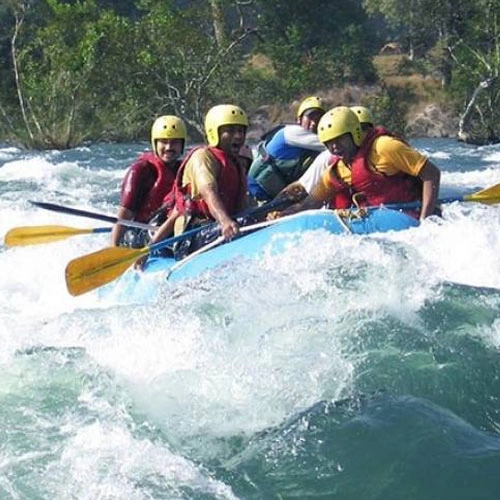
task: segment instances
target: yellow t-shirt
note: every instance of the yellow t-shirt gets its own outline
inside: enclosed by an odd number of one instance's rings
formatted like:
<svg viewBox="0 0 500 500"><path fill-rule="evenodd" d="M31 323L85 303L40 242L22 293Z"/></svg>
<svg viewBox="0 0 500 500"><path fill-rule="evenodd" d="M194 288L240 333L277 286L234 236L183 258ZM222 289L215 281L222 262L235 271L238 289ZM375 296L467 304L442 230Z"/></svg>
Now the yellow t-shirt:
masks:
<svg viewBox="0 0 500 500"><path fill-rule="evenodd" d="M216 191L218 188L218 177L222 166L210 152L204 148L200 148L194 152L185 165L182 180L182 187L190 185L190 195L193 200L198 200L202 198L200 191L203 187L211 185ZM247 193L243 192L240 196L239 206L238 210L242 210L246 208L249 202ZM235 164L239 170L240 177L241 175L243 180L247 176L243 166L237 161Z"/></svg>
<svg viewBox="0 0 500 500"><path fill-rule="evenodd" d="M407 144L396 138L388 136L380 136L374 140L368 155L368 164L371 169L382 174L389 176L397 174L399 172L403 172L413 176L417 177L427 161L427 157L422 154ZM328 199L334 196L335 192L334 188L329 184L330 174L330 167L324 173L321 180L314 188L311 193L312 197L319 200L323 200ZM337 174L342 181L349 185L352 183L351 172L350 168L341 160L337 165Z"/></svg>
<svg viewBox="0 0 500 500"><path fill-rule="evenodd" d="M194 199L200 199L200 189L205 186L212 185L217 188L217 179L221 166L219 162L215 158L206 148L200 148L194 152L185 165L182 180L182 185L185 186L190 185L191 197Z"/></svg>

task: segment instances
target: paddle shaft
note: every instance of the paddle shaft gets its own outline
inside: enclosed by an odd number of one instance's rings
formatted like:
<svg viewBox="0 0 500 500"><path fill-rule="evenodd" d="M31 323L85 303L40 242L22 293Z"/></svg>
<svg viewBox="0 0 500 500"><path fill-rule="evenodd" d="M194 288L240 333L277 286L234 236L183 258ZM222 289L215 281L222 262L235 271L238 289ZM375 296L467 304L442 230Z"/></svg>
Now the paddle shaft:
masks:
<svg viewBox="0 0 500 500"><path fill-rule="evenodd" d="M159 229L155 226L130 220L123 219L112 216L64 206L51 203L28 200L31 204L44 209L77 216L85 217L121 225L153 231Z"/></svg>
<svg viewBox="0 0 500 500"><path fill-rule="evenodd" d="M74 259L67 264L65 274L67 287L70 294L76 296L87 292L111 282L120 276L139 258L147 255L152 251L163 248L193 235L208 227L219 229L218 223L214 223L190 230L177 236L160 241L153 245L138 249L122 247L111 247ZM239 214L238 217L255 215L259 213L267 212L273 209L284 205L289 200L278 200Z"/></svg>
<svg viewBox="0 0 500 500"><path fill-rule="evenodd" d="M422 205L421 201L412 201L414 202L391 203L387 204L383 204L379 206L368 207L366 208L375 209L383 208L394 209L405 209L418 208ZM439 204L443 204L456 202L469 201L477 201L473 199L469 200L464 196L458 196L456 197L439 198L436 203Z"/></svg>

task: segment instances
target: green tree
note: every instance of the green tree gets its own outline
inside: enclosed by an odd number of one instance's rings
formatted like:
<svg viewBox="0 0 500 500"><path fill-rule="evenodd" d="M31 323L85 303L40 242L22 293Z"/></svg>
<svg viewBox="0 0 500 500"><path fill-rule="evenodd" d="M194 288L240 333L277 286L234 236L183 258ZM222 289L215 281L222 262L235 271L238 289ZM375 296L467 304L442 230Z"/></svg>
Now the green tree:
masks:
<svg viewBox="0 0 500 500"><path fill-rule="evenodd" d="M232 30L228 33L222 19L217 17L218 38L214 38L214 23L213 12L210 5L197 5L181 10L175 9L172 2L158 2L150 0L143 0L139 3L145 13L138 25L141 43L138 53L138 69L145 94L145 104L153 115L168 112L182 116L200 138L203 134L203 121L205 113L210 106L217 103L241 101L243 93L240 88L240 74L245 63L243 55L243 42L254 33L249 29Z"/></svg>
<svg viewBox="0 0 500 500"><path fill-rule="evenodd" d="M121 69L126 50L121 51L120 58L116 58L114 67L108 64L106 68L107 72L103 72L103 62L118 44L125 48L131 42L127 22L110 11L100 11L94 0L85 0L71 4L53 0L48 0L36 4L26 1L12 2L12 10L15 20L11 41L13 69L18 100L18 113L14 115L12 126L21 142L30 147L43 147L68 148L94 137L96 130L100 129L99 115L93 112L99 104L111 105L108 96ZM28 18L29 9L39 9ZM106 93L106 100L100 92Z"/></svg>
<svg viewBox="0 0 500 500"><path fill-rule="evenodd" d="M374 81L376 77L372 62L373 33L367 27L367 17L356 0L320 0L314 3L314 7L306 0L286 0L270 2L263 0L256 0L258 11L258 24L262 39L257 48L270 59L275 69L276 77L282 84L282 98L284 102L304 92L350 81L365 82Z"/></svg>
<svg viewBox="0 0 500 500"><path fill-rule="evenodd" d="M180 10L174 1L137 0L133 7L128 3L131 18L116 14L112 1L80 0L70 2L59 0L8 0L10 20L8 31L11 52L10 83L0 97L9 95L9 89L15 88L17 100L0 99L0 112L5 117L0 127L4 136L16 137L18 141L30 147L68 148L87 140L125 140L147 136L152 119L158 114L173 113L185 118L197 138L202 137L204 113L211 104L227 101L251 100L248 84L242 85L248 78L240 76L246 63L244 52L245 43L255 31L244 26L239 4L226 0L219 0L211 5L200 1ZM214 25L220 30L219 39L214 41ZM226 25L227 8L231 8L230 24ZM224 9L214 10L215 3ZM99 7L104 2L108 7Z"/></svg>
<svg viewBox="0 0 500 500"><path fill-rule="evenodd" d="M429 33L426 33L426 4L427 0L364 0L363 3L366 10L369 14L374 15L379 13L384 16L389 26L398 31L400 36L404 41L407 48L410 60L412 60L417 56L422 54L429 39Z"/></svg>
<svg viewBox="0 0 500 500"><path fill-rule="evenodd" d="M459 127L459 138L464 141L481 143L500 142L500 83L499 79L500 63L500 3L496 0L476 0L471 6L475 9L470 13L465 32L454 34L447 48L454 62L452 93L457 98L462 110Z"/></svg>
<svg viewBox="0 0 500 500"><path fill-rule="evenodd" d="M436 69L441 75L443 87L450 85L451 81L452 62L447 48L451 39L455 34L464 32L466 21L469 16L471 2L467 0L362 0L366 10L372 16L382 14L390 27L396 31L398 38L404 42L407 48L410 61L426 59L430 64L430 70Z"/></svg>

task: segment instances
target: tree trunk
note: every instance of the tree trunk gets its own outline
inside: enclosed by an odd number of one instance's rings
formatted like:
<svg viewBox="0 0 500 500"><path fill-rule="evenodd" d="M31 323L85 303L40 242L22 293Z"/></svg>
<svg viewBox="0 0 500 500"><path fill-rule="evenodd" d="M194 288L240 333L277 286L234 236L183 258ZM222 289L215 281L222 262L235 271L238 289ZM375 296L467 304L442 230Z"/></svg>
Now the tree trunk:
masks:
<svg viewBox="0 0 500 500"><path fill-rule="evenodd" d="M14 32L11 39L11 54L16 85L17 96L25 127L31 141L35 140L28 121L25 102L22 90L22 86L19 65L17 55L17 39L24 22L25 12L27 7L25 3L20 3L18 10L16 7L14 12L15 22Z"/></svg>
<svg viewBox="0 0 500 500"><path fill-rule="evenodd" d="M472 143L477 142L477 138L473 138L469 128L471 112L480 93L491 86L498 77L492 77L482 81L478 84L471 97L464 111L460 117L459 123L458 138L459 141L468 142Z"/></svg>
<svg viewBox="0 0 500 500"><path fill-rule="evenodd" d="M221 0L210 0L210 6L212 14L212 20L214 29L214 33L218 48L223 48L225 41L225 23L223 7L222 8Z"/></svg>

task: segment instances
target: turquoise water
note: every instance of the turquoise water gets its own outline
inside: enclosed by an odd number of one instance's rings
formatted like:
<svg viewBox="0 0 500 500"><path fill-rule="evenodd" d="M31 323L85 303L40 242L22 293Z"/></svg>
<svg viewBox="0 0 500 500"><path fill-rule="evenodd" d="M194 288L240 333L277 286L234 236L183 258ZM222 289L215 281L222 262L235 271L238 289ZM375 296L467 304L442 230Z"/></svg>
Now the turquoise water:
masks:
<svg viewBox="0 0 500 500"><path fill-rule="evenodd" d="M130 295L94 292L75 298L66 293L63 270L70 259L108 246L108 235L80 235L53 244L0 249L0 338L0 499L8 499L361 499L498 499L500 487L500 207L455 202L444 207L443 220L429 220L417 229L367 237L329 235L319 232L304 235L301 246L244 267L235 264L201 279L180 283L142 283L158 290L155 298L144 301ZM36 209L26 199L52 202L114 215L125 168L147 144L94 146L66 152L27 153L13 148L0 148L0 235L15 226L57 224L75 227L98 227L103 223ZM413 142L442 169L442 196L471 192L500 183L500 146L471 147L448 140L419 140Z"/></svg>

